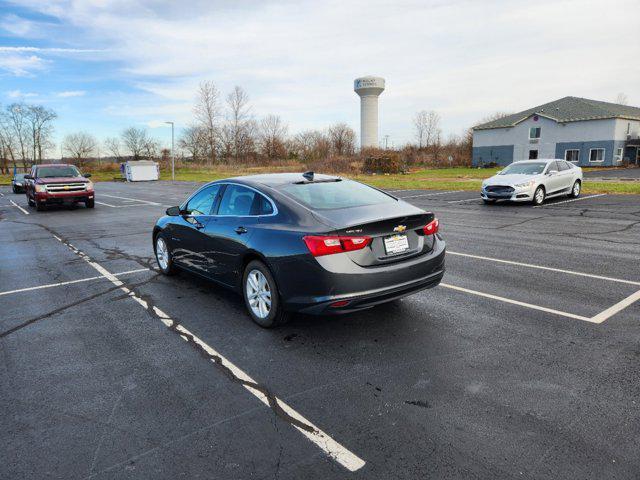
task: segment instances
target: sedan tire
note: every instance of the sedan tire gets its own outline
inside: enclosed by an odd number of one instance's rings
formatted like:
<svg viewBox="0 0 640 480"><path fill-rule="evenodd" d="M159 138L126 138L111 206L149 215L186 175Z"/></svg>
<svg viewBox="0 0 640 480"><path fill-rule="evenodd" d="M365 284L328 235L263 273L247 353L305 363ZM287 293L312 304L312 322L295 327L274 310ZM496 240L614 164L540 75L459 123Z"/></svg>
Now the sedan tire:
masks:
<svg viewBox="0 0 640 480"><path fill-rule="evenodd" d="M581 182L578 180L576 180L573 185L572 188L571 192L568 197L576 198L580 195L581 189Z"/></svg>
<svg viewBox="0 0 640 480"><path fill-rule="evenodd" d="M290 316L289 312L284 311L275 280L266 265L260 261L254 260L247 265L244 271L242 285L243 295L247 311L254 322L265 328L271 328L286 323Z"/></svg>
<svg viewBox="0 0 640 480"><path fill-rule="evenodd" d="M169 276L176 273L176 268L173 262L172 254L164 237L161 233L156 237L155 244L155 251L157 263L161 272L165 275Z"/></svg>
<svg viewBox="0 0 640 480"><path fill-rule="evenodd" d="M538 186L535 191L533 198L533 204L537 206L543 204L546 196L544 187L542 186Z"/></svg>

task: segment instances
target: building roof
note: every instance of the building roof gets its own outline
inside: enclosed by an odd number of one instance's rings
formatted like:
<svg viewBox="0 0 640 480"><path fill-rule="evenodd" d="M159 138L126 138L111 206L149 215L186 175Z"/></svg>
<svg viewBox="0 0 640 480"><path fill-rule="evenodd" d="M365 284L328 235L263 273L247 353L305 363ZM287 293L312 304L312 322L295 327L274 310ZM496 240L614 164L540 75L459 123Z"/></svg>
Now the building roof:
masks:
<svg viewBox="0 0 640 480"><path fill-rule="evenodd" d="M588 120L615 118L620 118L636 120L640 120L640 108L630 106L575 97L569 96L517 113L487 122L473 127L474 130L480 130L512 127L535 114L563 123Z"/></svg>

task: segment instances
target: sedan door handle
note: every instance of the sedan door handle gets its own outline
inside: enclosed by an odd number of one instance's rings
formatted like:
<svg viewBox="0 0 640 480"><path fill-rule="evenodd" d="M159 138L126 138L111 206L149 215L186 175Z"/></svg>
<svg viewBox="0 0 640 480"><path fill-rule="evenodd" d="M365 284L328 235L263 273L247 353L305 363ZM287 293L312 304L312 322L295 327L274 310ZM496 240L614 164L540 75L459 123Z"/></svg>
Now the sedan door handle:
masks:
<svg viewBox="0 0 640 480"><path fill-rule="evenodd" d="M235 229L235 231L236 233L241 235L247 233L247 229L241 226L240 226Z"/></svg>

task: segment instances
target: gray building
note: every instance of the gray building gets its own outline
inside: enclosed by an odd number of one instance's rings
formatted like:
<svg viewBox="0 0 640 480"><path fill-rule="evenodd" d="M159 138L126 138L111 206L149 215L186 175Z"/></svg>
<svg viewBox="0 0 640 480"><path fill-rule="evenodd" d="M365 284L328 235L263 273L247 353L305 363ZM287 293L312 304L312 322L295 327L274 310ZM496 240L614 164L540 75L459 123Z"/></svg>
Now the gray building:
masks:
<svg viewBox="0 0 640 480"><path fill-rule="evenodd" d="M613 166L628 163L640 165L640 108L574 97L564 98L473 127L473 154L472 165L478 166L494 163L501 165L508 165L514 161L539 158L562 158L581 166Z"/></svg>

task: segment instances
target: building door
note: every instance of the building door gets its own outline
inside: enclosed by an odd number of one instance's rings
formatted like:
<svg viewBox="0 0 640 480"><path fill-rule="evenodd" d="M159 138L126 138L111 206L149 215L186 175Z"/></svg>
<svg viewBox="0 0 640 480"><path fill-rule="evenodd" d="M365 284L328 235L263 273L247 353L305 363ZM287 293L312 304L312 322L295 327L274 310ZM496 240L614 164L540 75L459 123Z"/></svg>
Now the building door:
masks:
<svg viewBox="0 0 640 480"><path fill-rule="evenodd" d="M529 159L537 159L538 157L538 150L529 150Z"/></svg>
<svg viewBox="0 0 640 480"><path fill-rule="evenodd" d="M640 165L640 146L638 147L636 147L636 165Z"/></svg>

